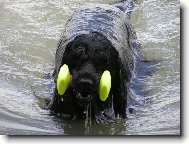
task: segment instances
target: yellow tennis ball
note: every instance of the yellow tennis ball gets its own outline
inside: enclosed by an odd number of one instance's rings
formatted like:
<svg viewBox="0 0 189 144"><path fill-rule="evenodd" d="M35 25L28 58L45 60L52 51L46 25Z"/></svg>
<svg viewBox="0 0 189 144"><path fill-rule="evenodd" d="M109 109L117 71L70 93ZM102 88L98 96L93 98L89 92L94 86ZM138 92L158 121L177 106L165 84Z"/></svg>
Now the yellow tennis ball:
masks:
<svg viewBox="0 0 189 144"><path fill-rule="evenodd" d="M57 87L58 93L59 95L63 95L66 91L70 83L71 79L71 77L69 69L67 65L65 63L60 69L58 76L57 83Z"/></svg>
<svg viewBox="0 0 189 144"><path fill-rule="evenodd" d="M100 81L99 90L100 99L101 101L105 101L107 98L109 94L111 87L111 76L109 71L107 70L105 71L104 72L101 77Z"/></svg>

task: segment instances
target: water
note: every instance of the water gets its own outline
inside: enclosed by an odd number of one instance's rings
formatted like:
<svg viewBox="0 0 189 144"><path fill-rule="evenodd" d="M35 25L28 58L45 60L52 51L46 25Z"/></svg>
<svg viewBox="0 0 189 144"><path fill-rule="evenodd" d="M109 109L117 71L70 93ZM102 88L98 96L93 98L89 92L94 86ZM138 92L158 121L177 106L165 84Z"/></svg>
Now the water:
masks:
<svg viewBox="0 0 189 144"><path fill-rule="evenodd" d="M132 104L129 106L134 108L133 112L127 114L128 120L116 119L112 124L107 124L93 125L86 129L84 120L72 121L65 121L60 118L49 115L49 111L40 108L45 104L44 98L50 98L49 89L51 82L48 78L48 73L52 73L54 64L54 55L56 50L56 46L66 21L73 12L85 3L110 3L116 1L110 0L78 0L65 1L57 0L50 1L28 0L17 1L15 0L6 0L0 2L0 92L0 134L19 135L46 134L57 135L146 135L150 134L159 135L169 134L180 135L180 3L176 0L144 0L138 1L131 18L139 39L142 45L142 53L149 59L161 59L162 63L157 70L145 83L144 89L149 92L144 96L139 94L133 95L138 105Z"/></svg>

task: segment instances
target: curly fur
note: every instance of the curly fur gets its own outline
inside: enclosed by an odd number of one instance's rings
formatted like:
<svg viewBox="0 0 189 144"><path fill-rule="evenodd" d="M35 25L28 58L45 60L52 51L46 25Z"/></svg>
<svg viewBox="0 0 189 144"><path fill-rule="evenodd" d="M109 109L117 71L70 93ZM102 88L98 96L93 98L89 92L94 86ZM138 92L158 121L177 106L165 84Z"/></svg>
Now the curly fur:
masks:
<svg viewBox="0 0 189 144"><path fill-rule="evenodd" d="M125 98L126 87L122 83L120 61L119 54L116 50L112 45L110 41L105 37L99 33L93 32L89 34L84 34L77 37L71 42L67 45L64 53L63 58L62 65L67 64L70 69L70 73L72 74L72 79L71 84L67 91L63 97L59 96L55 88L54 97L51 103L50 109L57 113L68 115L72 118L75 116L78 118L85 118L84 112L86 109L86 105L90 102L92 105L92 114L91 112L92 120L99 116L108 109L111 110L113 106L115 115L116 117L119 113L124 119L126 116L126 96ZM99 80L102 74L105 70L109 70L111 74L112 78L112 86L110 94L108 98L105 102L101 102L99 99L98 89L99 85ZM85 98L85 94L90 94L92 98L90 100L84 99L77 99L76 92L80 92ZM82 81L86 80L86 84ZM110 118L114 115L109 115ZM122 93L120 92L124 92L124 96Z"/></svg>

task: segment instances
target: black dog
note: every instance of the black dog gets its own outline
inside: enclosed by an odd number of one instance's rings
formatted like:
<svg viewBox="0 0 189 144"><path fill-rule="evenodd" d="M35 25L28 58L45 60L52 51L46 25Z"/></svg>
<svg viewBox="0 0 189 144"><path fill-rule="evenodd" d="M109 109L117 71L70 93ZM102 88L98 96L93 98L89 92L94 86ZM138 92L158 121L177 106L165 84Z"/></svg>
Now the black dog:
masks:
<svg viewBox="0 0 189 144"><path fill-rule="evenodd" d="M90 115L93 120L99 121L114 117L121 116L122 118L126 118L126 110L128 85L133 73L135 61L137 58L136 54L138 51L132 47L138 47L135 34L129 22L129 19L126 11L130 3L124 2L116 6L114 5L96 5L81 9L72 16L67 23L61 39L60 39L56 53L56 64L54 73L55 83L57 83L57 79L60 68L63 64L67 64L72 76L71 83L63 96L59 95L56 86L54 91L54 95L49 105L50 110L63 116L67 116L70 118L86 118L86 111L90 109ZM108 97L106 101L101 101L99 98L99 82L102 74L107 69L111 75L111 89Z"/></svg>

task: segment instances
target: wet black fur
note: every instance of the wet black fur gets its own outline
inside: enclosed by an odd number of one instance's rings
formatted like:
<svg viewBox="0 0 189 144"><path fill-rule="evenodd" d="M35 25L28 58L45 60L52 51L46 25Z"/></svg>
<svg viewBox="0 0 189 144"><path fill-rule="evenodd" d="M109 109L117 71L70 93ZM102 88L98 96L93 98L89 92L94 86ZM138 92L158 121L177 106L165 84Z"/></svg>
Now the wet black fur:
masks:
<svg viewBox="0 0 189 144"><path fill-rule="evenodd" d="M66 47L63 55L63 59L60 65L67 64L69 68L72 75L72 80L70 85L64 96L60 96L55 87L54 95L49 106L52 111L57 114L71 118L75 117L78 118L86 118L85 110L87 109L88 102L78 100L76 97L76 91L81 92L85 97L85 94L92 94L91 107L91 118L97 121L102 118L105 119L116 116L116 118L119 114L122 118L126 118L126 108L127 92L127 88L124 84L124 80L122 66L120 60L118 51L114 48L109 40L98 32L93 32L89 34L78 35L72 42L70 42ZM105 70L109 70L111 74L112 82L111 90L107 100L104 102L100 101L98 91L100 78L102 74ZM55 84L57 79L57 73L59 70L55 69ZM113 108L113 114L112 111L112 106Z"/></svg>

